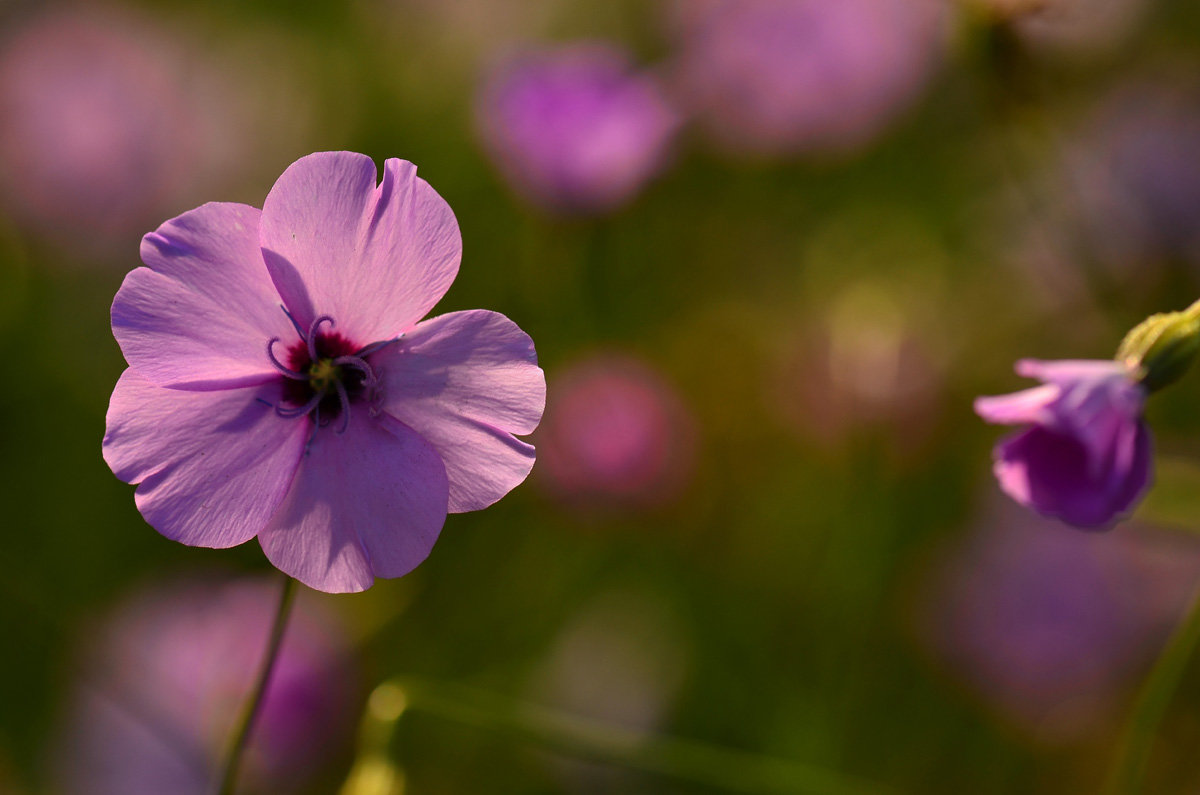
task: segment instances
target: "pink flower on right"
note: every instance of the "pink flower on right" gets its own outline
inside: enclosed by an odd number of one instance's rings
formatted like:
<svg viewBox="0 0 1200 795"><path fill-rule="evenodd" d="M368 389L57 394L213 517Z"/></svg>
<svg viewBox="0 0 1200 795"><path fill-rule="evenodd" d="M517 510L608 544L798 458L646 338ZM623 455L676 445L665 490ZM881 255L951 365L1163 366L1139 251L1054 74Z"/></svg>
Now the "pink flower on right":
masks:
<svg viewBox="0 0 1200 795"><path fill-rule="evenodd" d="M1135 372L1122 362L1102 360L1041 361L1025 359L1016 363L1017 374L1044 382L1039 386L1004 396L977 398L974 411L989 423L1026 426L1022 430L1001 440L994 449L994 471L1002 489L1019 503L1042 514L1081 528L1104 529L1113 526L1145 492L1152 475L1151 437L1142 415L1146 393Z"/></svg>

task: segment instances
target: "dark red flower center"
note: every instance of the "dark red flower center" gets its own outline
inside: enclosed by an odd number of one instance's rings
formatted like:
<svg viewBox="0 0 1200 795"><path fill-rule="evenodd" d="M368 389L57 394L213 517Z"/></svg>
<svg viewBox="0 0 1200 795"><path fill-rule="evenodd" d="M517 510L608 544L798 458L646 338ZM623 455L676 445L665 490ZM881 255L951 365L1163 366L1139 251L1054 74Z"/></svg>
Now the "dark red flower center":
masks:
<svg viewBox="0 0 1200 795"><path fill-rule="evenodd" d="M280 338L272 338L267 344L267 357L284 378L281 402L273 407L278 415L287 418L310 417L314 424L314 431L340 419L338 433L344 432L348 427L351 405L365 403L373 406L381 398L379 378L366 357L400 338L374 343L361 347L333 329L335 322L331 316L323 315L315 318L306 332L297 324L292 315L287 313L301 338L286 351L286 363L280 361L273 351ZM330 330L321 329L327 324Z"/></svg>
<svg viewBox="0 0 1200 795"><path fill-rule="evenodd" d="M288 349L285 359L290 370L307 375L307 380L285 379L283 401L293 406L306 406L318 395L322 396L313 412L314 418L318 413L321 423L332 422L340 417L343 411L338 389L339 384L345 392L349 403L359 403L366 395L367 368L347 366L346 359L353 356L359 347L337 332L328 333L318 332L314 340L316 359L311 356L307 341L299 340Z"/></svg>

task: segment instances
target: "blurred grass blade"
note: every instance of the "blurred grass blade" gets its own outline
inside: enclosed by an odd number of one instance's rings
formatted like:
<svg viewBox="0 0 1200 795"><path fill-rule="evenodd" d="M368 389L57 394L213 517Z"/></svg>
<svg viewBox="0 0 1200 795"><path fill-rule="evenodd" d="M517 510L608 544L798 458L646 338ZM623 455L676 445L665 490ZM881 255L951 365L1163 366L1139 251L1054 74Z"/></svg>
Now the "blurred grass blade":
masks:
<svg viewBox="0 0 1200 795"><path fill-rule="evenodd" d="M1106 795L1135 795L1143 791L1143 784L1155 736L1200 637L1200 587L1193 596L1186 615L1160 656L1144 685L1133 708L1133 713L1112 765L1105 790Z"/></svg>
<svg viewBox="0 0 1200 795"><path fill-rule="evenodd" d="M895 792L889 788L793 761L681 739L644 733L618 728L539 706L459 686L425 680L402 678L390 682L404 693L408 708L508 737L514 741L539 745L564 755L670 777L748 795L878 795Z"/></svg>

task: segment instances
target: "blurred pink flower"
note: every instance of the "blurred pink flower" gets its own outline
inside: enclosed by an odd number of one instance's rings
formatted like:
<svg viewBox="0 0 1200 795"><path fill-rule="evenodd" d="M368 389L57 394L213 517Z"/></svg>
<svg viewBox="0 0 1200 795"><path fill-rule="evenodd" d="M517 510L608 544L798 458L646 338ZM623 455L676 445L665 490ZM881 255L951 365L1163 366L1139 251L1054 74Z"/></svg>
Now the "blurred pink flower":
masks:
<svg viewBox="0 0 1200 795"><path fill-rule="evenodd" d="M95 628L79 668L86 675L77 682L51 762L61 790L69 795L203 795L212 791L234 725L260 667L278 597L278 586L267 582L248 580L223 583L198 581L160 585L131 596ZM303 789L321 766L332 761L348 745L357 687L344 639L336 626L301 598L292 617L248 748L247 775L262 791L283 792Z"/></svg>
<svg viewBox="0 0 1200 795"><path fill-rule="evenodd" d="M915 101L929 79L943 49L944 17L941 0L680 0L672 5L670 23L677 41L675 75L684 105L701 118L717 140L729 149L769 156L802 152L845 152L865 146Z"/></svg>
<svg viewBox="0 0 1200 795"><path fill-rule="evenodd" d="M619 506L650 506L669 502L680 493L692 473L695 451L695 427L689 411L673 388L646 362L620 354L595 355L563 370L551 387L554 399L538 436L543 484L566 501L583 503L599 508Z"/></svg>
<svg viewBox="0 0 1200 795"><path fill-rule="evenodd" d="M1082 243L1088 253L1115 271L1143 278L1147 268L1172 260L1200 266L1200 92L1180 80L1161 79L1155 81L1145 80L1122 87L1104 101L1084 132L1069 150L1061 177L1077 211Z"/></svg>
<svg viewBox="0 0 1200 795"><path fill-rule="evenodd" d="M1108 360L1074 360L1052 361L1020 360L1016 367L1018 374L1043 381L1042 385L1004 396L977 398L974 410L989 423L1024 426L1022 430L1001 440L994 449L995 474L1005 492L1018 502L1043 514L1082 528L1108 528L1140 498L1150 482L1152 465L1150 432L1142 418L1145 392L1125 363Z"/></svg>
<svg viewBox="0 0 1200 795"><path fill-rule="evenodd" d="M473 309L420 320L442 297L459 271L461 236L452 210L407 161L388 159L380 185L372 159L350 152L324 152L301 158L287 169L268 194L262 210L240 204L210 203L172 219L144 238L141 251L146 266L129 272L112 305L112 329L129 364L110 398L104 456L118 478L138 485L135 498L139 511L161 534L186 544L222 549L257 537L270 562L310 587L333 592L364 590L378 577L400 577L425 560L448 513L484 509L524 480L534 463L534 448L512 436L535 429L544 405L544 381L530 338L502 314Z"/></svg>
<svg viewBox="0 0 1200 795"><path fill-rule="evenodd" d="M188 75L169 33L129 14L78 9L50 12L26 24L5 39L0 54L0 199L19 219L59 238L65 234L85 248L104 249L122 237L139 234L163 205L177 197L212 165L203 135L213 110L195 102L195 84L208 76Z"/></svg>
<svg viewBox="0 0 1200 795"><path fill-rule="evenodd" d="M942 551L932 572L923 573L920 627L937 657L1003 717L1048 742L1070 742L1097 730L1122 706L1126 688L1134 686L1182 615L1200 571L1200 549L1193 539L1130 527L1126 533L1088 537L1024 512L1009 503L999 503L969 535Z"/></svg>
<svg viewBox="0 0 1200 795"><path fill-rule="evenodd" d="M502 63L489 75L477 102L478 127L485 147L513 188L529 200L551 210L570 212L603 212L627 202L661 169L680 121L651 76L636 71L628 55L613 46L600 43L585 43L521 54Z"/></svg>

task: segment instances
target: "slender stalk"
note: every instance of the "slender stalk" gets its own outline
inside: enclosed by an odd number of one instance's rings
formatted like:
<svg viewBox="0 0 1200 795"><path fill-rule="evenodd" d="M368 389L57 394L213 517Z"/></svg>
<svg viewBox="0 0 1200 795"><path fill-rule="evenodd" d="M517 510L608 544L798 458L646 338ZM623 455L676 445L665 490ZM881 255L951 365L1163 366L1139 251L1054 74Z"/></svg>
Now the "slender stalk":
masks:
<svg viewBox="0 0 1200 795"><path fill-rule="evenodd" d="M1137 699L1118 752L1111 767L1105 789L1106 795L1135 795L1141 791L1155 736L1168 706L1182 678L1192 653L1200 640L1200 589L1196 590L1186 614L1151 671Z"/></svg>
<svg viewBox="0 0 1200 795"><path fill-rule="evenodd" d="M793 761L690 740L626 730L557 711L445 683L403 678L391 681L388 686L402 692L407 708L499 734L518 742L536 744L565 755L687 781L722 790L753 795L871 795L892 792L890 788Z"/></svg>
<svg viewBox="0 0 1200 795"><path fill-rule="evenodd" d="M254 688L244 706L230 744L219 791L220 795L233 795L239 767L273 671L283 639L295 591L295 580L284 575L282 588L265 656Z"/></svg>

